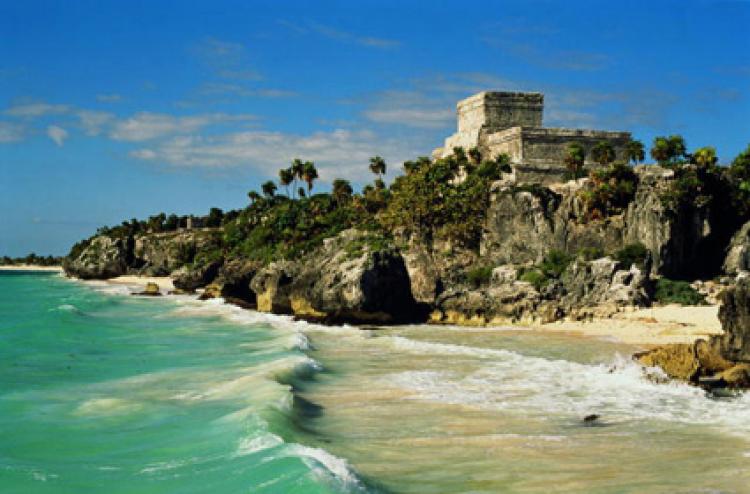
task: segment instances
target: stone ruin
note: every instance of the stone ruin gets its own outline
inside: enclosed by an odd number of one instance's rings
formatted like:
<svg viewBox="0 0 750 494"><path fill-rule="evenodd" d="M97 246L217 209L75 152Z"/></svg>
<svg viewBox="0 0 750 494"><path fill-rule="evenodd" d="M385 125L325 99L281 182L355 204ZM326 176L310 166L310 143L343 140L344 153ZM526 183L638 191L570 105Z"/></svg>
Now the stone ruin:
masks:
<svg viewBox="0 0 750 494"><path fill-rule="evenodd" d="M625 151L626 144L631 140L631 133L623 132L563 128L546 128L542 126L544 99L543 93L523 92L488 92L478 93L457 103L458 128L456 133L446 139L444 146L433 151L434 159L452 155L454 147L461 147L466 150L476 147L487 157L494 157L501 153L509 154L517 183L538 183L547 184L562 181L566 170L564 160L568 145L574 142L581 144L586 151L585 166L590 170L601 166L591 160L591 148L601 141L609 141L614 148L617 160L626 160Z"/></svg>

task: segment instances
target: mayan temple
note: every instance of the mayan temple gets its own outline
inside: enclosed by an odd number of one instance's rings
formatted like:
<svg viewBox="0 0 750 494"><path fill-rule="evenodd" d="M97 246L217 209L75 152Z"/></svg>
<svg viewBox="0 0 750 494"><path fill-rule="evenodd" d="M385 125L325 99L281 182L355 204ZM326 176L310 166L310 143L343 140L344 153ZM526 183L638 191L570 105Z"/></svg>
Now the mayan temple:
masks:
<svg viewBox="0 0 750 494"><path fill-rule="evenodd" d="M446 139L444 146L433 151L433 157L438 158L450 155L455 147L461 147L465 150L477 147L487 156L495 156L500 153L507 153L511 158L512 165L518 182L551 183L561 181L565 170L564 160L567 146L574 142L580 143L586 151L585 165L590 169L600 166L591 160L591 148L602 140L609 141L614 147L617 159L624 159L624 149L631 136L630 132L624 132L563 128L543 128L544 94L532 92L510 92L488 91L478 93L457 103L457 132Z"/></svg>

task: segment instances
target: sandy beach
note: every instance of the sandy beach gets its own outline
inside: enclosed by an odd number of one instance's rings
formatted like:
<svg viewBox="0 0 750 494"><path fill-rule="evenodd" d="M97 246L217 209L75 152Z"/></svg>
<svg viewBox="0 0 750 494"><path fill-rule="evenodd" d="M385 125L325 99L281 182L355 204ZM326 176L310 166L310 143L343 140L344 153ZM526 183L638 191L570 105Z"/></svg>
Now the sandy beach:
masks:
<svg viewBox="0 0 750 494"><path fill-rule="evenodd" d="M701 338L706 339L713 335L722 334L717 305L695 306L668 305L640 309L629 312L621 312L608 319L596 319L591 322L565 321L541 325L538 329L546 331L560 331L578 333L585 336L608 338L630 344L650 346L674 343L689 343Z"/></svg>
<svg viewBox="0 0 750 494"><path fill-rule="evenodd" d="M22 265L4 265L0 266L0 271L34 271L57 272L62 272L62 266L51 266L29 265L24 264Z"/></svg>
<svg viewBox="0 0 750 494"><path fill-rule="evenodd" d="M149 277L143 276L125 275L106 280L107 283L119 285L128 285L140 288L144 288L147 283L156 283L162 292L173 290L174 286L171 278L167 276L163 277Z"/></svg>

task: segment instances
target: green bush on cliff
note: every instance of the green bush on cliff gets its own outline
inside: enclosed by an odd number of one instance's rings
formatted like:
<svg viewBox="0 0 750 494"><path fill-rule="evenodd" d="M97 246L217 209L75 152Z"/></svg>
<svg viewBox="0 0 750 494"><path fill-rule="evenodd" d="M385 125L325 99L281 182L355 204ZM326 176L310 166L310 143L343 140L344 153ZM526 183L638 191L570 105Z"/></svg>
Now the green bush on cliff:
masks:
<svg viewBox="0 0 750 494"><path fill-rule="evenodd" d="M533 269L524 270L521 272L518 279L525 282L531 283L537 290L541 290L550 280L542 271L536 268L531 268Z"/></svg>
<svg viewBox="0 0 750 494"><path fill-rule="evenodd" d="M657 302L664 304L674 303L684 305L700 305L705 304L705 297L695 290L688 282L684 281L671 280L666 278L659 278L656 282L654 297Z"/></svg>
<svg viewBox="0 0 750 494"><path fill-rule="evenodd" d="M538 291L553 280L560 278L573 260L574 257L561 250L554 249L549 251L543 260L538 264L530 268L523 269L519 271L518 280L532 283Z"/></svg>
<svg viewBox="0 0 750 494"><path fill-rule="evenodd" d="M478 288L481 286L487 285L491 279L494 266L490 265L484 265L475 267L467 271L465 277L467 282L473 287Z"/></svg>
<svg viewBox="0 0 750 494"><path fill-rule="evenodd" d="M634 264L640 267L644 265L649 255L649 250L641 243L634 243L625 246L614 254L614 258L620 263L623 268L628 269Z"/></svg>
<svg viewBox="0 0 750 494"><path fill-rule="evenodd" d="M579 196L583 201L588 219L597 219L619 213L633 200L639 179L631 167L623 163L616 163L605 169L590 172L590 182L587 188L579 192Z"/></svg>
<svg viewBox="0 0 750 494"><path fill-rule="evenodd" d="M390 197L387 205L379 216L381 224L387 231L404 230L410 233L430 234L447 237L465 248L478 249L481 233L488 204L491 181L479 175L475 167L469 168L466 177L459 182L456 177L466 158L462 155L457 158L453 156L411 167L409 173L396 178L390 190Z"/></svg>

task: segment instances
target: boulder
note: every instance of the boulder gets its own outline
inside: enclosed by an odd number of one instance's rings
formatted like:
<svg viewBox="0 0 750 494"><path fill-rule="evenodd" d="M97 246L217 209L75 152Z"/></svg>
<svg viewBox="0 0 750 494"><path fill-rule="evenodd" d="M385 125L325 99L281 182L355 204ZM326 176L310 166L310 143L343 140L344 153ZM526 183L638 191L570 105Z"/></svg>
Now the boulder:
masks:
<svg viewBox="0 0 750 494"><path fill-rule="evenodd" d="M162 295L158 284L153 282L148 282L145 287L143 291L133 293L133 295L144 296L160 296Z"/></svg>
<svg viewBox="0 0 750 494"><path fill-rule="evenodd" d="M108 279L126 274L129 261L132 256L132 242L126 238L117 238L101 235L93 238L75 259L66 258L63 263L63 267L67 275L83 279Z"/></svg>
<svg viewBox="0 0 750 494"><path fill-rule="evenodd" d="M670 344L662 346L634 355L634 359L646 367L660 367L670 378L696 382L700 374L700 362L696 356L694 344Z"/></svg>
<svg viewBox="0 0 750 494"><path fill-rule="evenodd" d="M724 386L731 388L746 388L750 387L750 364L742 363L731 367L728 369L720 373L716 376Z"/></svg>
<svg viewBox="0 0 750 494"><path fill-rule="evenodd" d="M323 246L310 254L292 279L289 289L289 300L293 313L301 318L329 323L390 323L412 321L418 318L417 305L412 295L410 280L403 258L395 247L383 239L371 233L354 230L347 230L333 238L326 239Z"/></svg>

